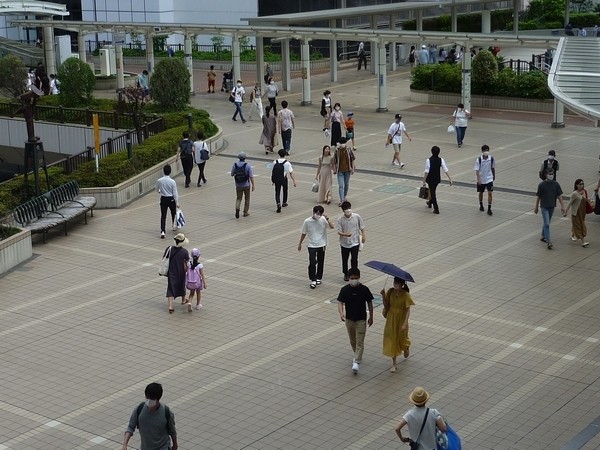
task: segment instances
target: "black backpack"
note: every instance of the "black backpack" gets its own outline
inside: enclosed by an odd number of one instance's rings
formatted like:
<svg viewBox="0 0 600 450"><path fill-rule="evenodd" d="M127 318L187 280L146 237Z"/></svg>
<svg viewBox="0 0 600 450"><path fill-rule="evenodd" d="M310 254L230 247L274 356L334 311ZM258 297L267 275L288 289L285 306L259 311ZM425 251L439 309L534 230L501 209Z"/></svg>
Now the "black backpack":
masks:
<svg viewBox="0 0 600 450"><path fill-rule="evenodd" d="M139 430L139 417L142 411L145 404L145 402L143 402L138 405L137 410L137 418L138 422L137 427ZM165 416L167 423L167 431L168 429L168 425L170 417L170 410L168 406L164 404L165 408Z"/></svg>
<svg viewBox="0 0 600 450"><path fill-rule="evenodd" d="M411 51L409 55L409 62L415 62L415 56L414 51Z"/></svg>
<svg viewBox="0 0 600 450"><path fill-rule="evenodd" d="M283 160L281 163L277 161L273 167L272 172L271 179L272 183L279 184L283 184L284 180L284 175L285 171L284 166L287 161Z"/></svg>
<svg viewBox="0 0 600 450"><path fill-rule="evenodd" d="M234 179L236 183L241 184L245 183L247 182L249 178L247 173L246 172L246 167L247 163L245 162L241 165L236 165L234 172Z"/></svg>

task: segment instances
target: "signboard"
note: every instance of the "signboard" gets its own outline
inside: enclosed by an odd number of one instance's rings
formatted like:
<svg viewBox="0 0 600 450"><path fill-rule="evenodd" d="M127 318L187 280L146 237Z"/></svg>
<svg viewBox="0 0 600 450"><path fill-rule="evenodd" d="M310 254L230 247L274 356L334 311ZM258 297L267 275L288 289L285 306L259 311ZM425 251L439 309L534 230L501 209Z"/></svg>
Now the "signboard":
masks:
<svg viewBox="0 0 600 450"><path fill-rule="evenodd" d="M98 115L94 113L93 118L94 139L95 145L95 150L96 154L100 154L100 141L99 122Z"/></svg>
<svg viewBox="0 0 600 450"><path fill-rule="evenodd" d="M125 44L126 38L126 33L113 33L112 36L112 40L113 44Z"/></svg>

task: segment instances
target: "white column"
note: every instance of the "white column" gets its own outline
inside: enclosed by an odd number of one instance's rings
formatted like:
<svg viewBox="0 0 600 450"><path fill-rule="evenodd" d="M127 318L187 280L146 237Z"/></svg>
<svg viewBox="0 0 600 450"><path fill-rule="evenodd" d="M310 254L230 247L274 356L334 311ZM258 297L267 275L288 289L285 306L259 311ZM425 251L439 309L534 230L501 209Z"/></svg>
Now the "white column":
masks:
<svg viewBox="0 0 600 450"><path fill-rule="evenodd" d="M516 35L518 32L519 13L520 7L520 0L513 0L513 31ZM567 3L568 5L568 0Z"/></svg>
<svg viewBox="0 0 600 450"><path fill-rule="evenodd" d="M190 35L186 35L184 43L184 57L185 63L188 69L190 78L189 80L190 86L190 94L195 96L195 92L193 78L193 70L192 47L192 39Z"/></svg>
<svg viewBox="0 0 600 450"><path fill-rule="evenodd" d="M150 77L154 68L155 63L154 56L153 37L149 32L145 37L146 51L147 65L147 69Z"/></svg>
<svg viewBox="0 0 600 450"><path fill-rule="evenodd" d="M84 33L80 30L77 37L78 49L79 59L84 62L87 62L85 43L85 37Z"/></svg>
<svg viewBox="0 0 600 450"><path fill-rule="evenodd" d="M237 79L241 79L240 62L240 46L237 33L232 36L232 52L233 74L233 85L235 86Z"/></svg>
<svg viewBox="0 0 600 450"><path fill-rule="evenodd" d="M330 57L330 82L337 82L338 78L337 65L337 40L334 39L329 41ZM336 28L337 23L335 19L331 19L329 23L330 28Z"/></svg>
<svg viewBox="0 0 600 450"><path fill-rule="evenodd" d="M289 39L285 39L281 41L282 49L282 89L285 91L291 91L290 51L289 43Z"/></svg>
<svg viewBox="0 0 600 450"><path fill-rule="evenodd" d="M307 106L312 104L311 100L310 83L310 53L309 40L305 39L301 44L301 59L302 81L302 99L301 106Z"/></svg>
<svg viewBox="0 0 600 450"><path fill-rule="evenodd" d="M256 36L256 73L257 81L261 86L263 85L265 72L264 67L264 45L262 36Z"/></svg>
<svg viewBox="0 0 600 450"><path fill-rule="evenodd" d="M374 42L370 42L370 65L372 74L376 74L378 69L378 53L376 44ZM377 30L377 16L375 15L370 16L371 28L373 30Z"/></svg>
<svg viewBox="0 0 600 450"><path fill-rule="evenodd" d="M484 9L481 13L481 25L482 33L486 34L490 34L491 32L491 11L488 9Z"/></svg>
<svg viewBox="0 0 600 450"><path fill-rule="evenodd" d="M456 8L457 7L453 6L451 8L451 32L456 33L457 31L457 13Z"/></svg>
<svg viewBox="0 0 600 450"><path fill-rule="evenodd" d="M115 47L116 63L117 89L124 89L124 78L123 55L122 44L116 44Z"/></svg>
<svg viewBox="0 0 600 450"><path fill-rule="evenodd" d="M387 103L386 75L386 51L384 42L381 41L377 43L378 59L378 105L377 112L388 112Z"/></svg>
<svg viewBox="0 0 600 450"><path fill-rule="evenodd" d="M464 108L470 111L471 105L471 62L470 51L468 48L468 41L463 44L464 52L463 51L462 65L462 78L461 95L462 101Z"/></svg>
<svg viewBox="0 0 600 450"><path fill-rule="evenodd" d="M420 9L416 11L416 31L420 31L419 32L423 31L423 11L424 10Z"/></svg>
<svg viewBox="0 0 600 450"><path fill-rule="evenodd" d="M389 71L395 71L397 67L396 42L392 41L393 42L389 42ZM389 19L389 26L390 30L396 30L396 14L390 14Z"/></svg>
<svg viewBox="0 0 600 450"><path fill-rule="evenodd" d="M554 101L553 122L551 125L552 128L565 128L564 117L564 104L559 101L555 97Z"/></svg>
<svg viewBox="0 0 600 450"><path fill-rule="evenodd" d="M56 74L56 68L57 70L55 53L54 32L53 27L49 26L45 26L43 29L43 42L45 57L45 68L47 74Z"/></svg>

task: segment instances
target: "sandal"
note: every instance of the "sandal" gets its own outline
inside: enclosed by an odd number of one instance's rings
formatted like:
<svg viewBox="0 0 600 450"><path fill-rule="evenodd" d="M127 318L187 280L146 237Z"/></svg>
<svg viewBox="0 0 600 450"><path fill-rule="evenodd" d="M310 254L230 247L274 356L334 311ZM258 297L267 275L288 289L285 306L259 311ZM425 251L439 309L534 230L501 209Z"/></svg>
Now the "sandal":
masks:
<svg viewBox="0 0 600 450"><path fill-rule="evenodd" d="M173 308L169 308L169 314L173 314L174 310Z"/></svg>
<svg viewBox="0 0 600 450"><path fill-rule="evenodd" d="M410 353L409 348L406 348L403 353L404 358L408 358Z"/></svg>
<svg viewBox="0 0 600 450"><path fill-rule="evenodd" d="M188 303L189 303L189 299L185 298L183 299L182 300L181 304L184 305Z"/></svg>
<svg viewBox="0 0 600 450"><path fill-rule="evenodd" d="M393 373L395 373L397 369L397 365L392 365L391 369L390 367L390 372Z"/></svg>

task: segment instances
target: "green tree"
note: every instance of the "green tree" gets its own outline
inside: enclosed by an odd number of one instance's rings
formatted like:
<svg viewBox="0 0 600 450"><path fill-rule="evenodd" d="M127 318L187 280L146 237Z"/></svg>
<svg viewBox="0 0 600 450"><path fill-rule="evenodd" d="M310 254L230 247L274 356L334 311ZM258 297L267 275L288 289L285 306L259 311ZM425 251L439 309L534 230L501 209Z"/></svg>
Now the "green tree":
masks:
<svg viewBox="0 0 600 450"><path fill-rule="evenodd" d="M167 36L156 36L154 37L153 38L153 45L154 53L165 51L166 49Z"/></svg>
<svg viewBox="0 0 600 450"><path fill-rule="evenodd" d="M531 0L525 11L525 20L535 20L541 23L556 21L564 22L565 0Z"/></svg>
<svg viewBox="0 0 600 450"><path fill-rule="evenodd" d="M143 141L142 130L142 118L144 113L144 109L147 103L147 98L142 88L138 86L129 86L122 89L121 93L122 99L125 103L125 109L132 114L132 117L137 136L137 142L140 143Z"/></svg>
<svg viewBox="0 0 600 450"><path fill-rule="evenodd" d="M190 75L186 66L182 60L177 58L166 58L157 63L150 79L150 90L154 101L158 103L162 111L180 111L185 109L189 103L190 87Z"/></svg>
<svg viewBox="0 0 600 450"><path fill-rule="evenodd" d="M496 82L498 78L498 65L496 57L488 50L483 50L478 52L472 61L472 86L474 94L494 94L495 90Z"/></svg>
<svg viewBox="0 0 600 450"><path fill-rule="evenodd" d="M89 105L93 98L92 94L96 83L96 78L88 64L75 57L71 57L64 61L58 70L57 77L61 84L61 98L63 106L72 107L79 107Z"/></svg>
<svg viewBox="0 0 600 450"><path fill-rule="evenodd" d="M27 75L28 77L27 70L20 58L14 55L7 55L0 59L0 90L4 92L11 97L17 97L26 91Z"/></svg>

